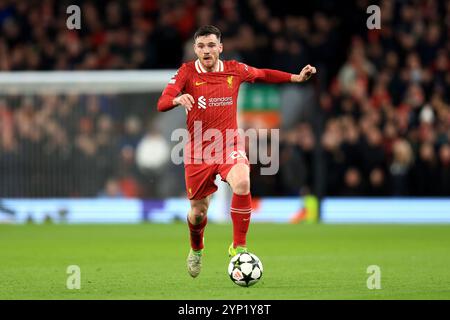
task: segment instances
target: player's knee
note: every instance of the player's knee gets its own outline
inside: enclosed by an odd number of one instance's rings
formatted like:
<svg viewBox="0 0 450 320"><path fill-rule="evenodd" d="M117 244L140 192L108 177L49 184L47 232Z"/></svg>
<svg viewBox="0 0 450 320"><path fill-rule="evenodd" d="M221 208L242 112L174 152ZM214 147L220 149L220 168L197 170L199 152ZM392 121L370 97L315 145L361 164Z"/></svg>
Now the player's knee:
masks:
<svg viewBox="0 0 450 320"><path fill-rule="evenodd" d="M245 195L249 193L250 191L250 182L249 178L243 178L238 180L233 189L233 192L236 194L241 195Z"/></svg>
<svg viewBox="0 0 450 320"><path fill-rule="evenodd" d="M209 208L205 205L197 205L192 207L191 212L192 216L197 223L198 223L202 222L205 218L207 214L207 209Z"/></svg>

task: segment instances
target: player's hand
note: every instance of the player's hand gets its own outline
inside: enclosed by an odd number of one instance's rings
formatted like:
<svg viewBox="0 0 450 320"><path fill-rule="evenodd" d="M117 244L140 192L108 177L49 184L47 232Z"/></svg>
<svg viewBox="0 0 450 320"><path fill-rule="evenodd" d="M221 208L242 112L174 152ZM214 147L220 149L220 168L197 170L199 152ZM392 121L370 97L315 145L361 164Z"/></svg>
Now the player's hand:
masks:
<svg viewBox="0 0 450 320"><path fill-rule="evenodd" d="M317 72L315 67L312 66L308 64L302 69L296 80L298 81L296 82L303 82L308 80L311 76Z"/></svg>
<svg viewBox="0 0 450 320"><path fill-rule="evenodd" d="M173 99L173 104L176 105L182 105L187 111L191 111L192 108L195 103L195 99L189 94L184 94L180 96Z"/></svg>

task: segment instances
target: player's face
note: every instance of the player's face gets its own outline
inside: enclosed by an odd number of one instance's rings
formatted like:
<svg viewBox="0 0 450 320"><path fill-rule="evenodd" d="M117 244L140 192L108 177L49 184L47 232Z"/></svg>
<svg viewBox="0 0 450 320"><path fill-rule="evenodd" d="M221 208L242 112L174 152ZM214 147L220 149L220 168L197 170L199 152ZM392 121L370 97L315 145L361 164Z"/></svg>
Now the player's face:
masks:
<svg viewBox="0 0 450 320"><path fill-rule="evenodd" d="M198 37L195 41L194 50L199 60L204 68L209 71L215 70L218 62L219 56L223 49L222 45L219 41L216 35L210 34L211 35L202 36Z"/></svg>

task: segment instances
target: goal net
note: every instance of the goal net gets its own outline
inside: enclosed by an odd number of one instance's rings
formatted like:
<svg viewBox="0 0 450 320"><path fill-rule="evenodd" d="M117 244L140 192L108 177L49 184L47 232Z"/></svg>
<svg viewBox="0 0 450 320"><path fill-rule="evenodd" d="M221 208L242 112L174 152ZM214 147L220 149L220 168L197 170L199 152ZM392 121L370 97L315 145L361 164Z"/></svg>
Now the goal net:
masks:
<svg viewBox="0 0 450 320"><path fill-rule="evenodd" d="M163 113L156 118L156 101L175 70L154 71L54 72L24 72L0 73L0 198L95 197L105 196L110 197L118 196L147 198L177 196L184 192L181 167L171 165L168 160L170 129L183 126L184 116L175 111L168 119Z"/></svg>

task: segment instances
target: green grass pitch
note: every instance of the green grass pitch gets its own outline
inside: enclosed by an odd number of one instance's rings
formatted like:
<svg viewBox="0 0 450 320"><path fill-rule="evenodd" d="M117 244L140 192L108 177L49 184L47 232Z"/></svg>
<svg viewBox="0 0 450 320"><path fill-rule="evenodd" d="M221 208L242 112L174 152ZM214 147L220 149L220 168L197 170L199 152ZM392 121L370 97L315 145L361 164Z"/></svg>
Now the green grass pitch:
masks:
<svg viewBox="0 0 450 320"><path fill-rule="evenodd" d="M185 262L188 251L188 234L186 224L176 223L168 225L152 224L128 225L0 225L0 299L247 299L450 299L450 225L419 226L403 225L308 225L251 224L248 238L249 250L259 256L264 266L264 273L260 282L249 288L242 288L232 283L227 274L228 257L227 248L231 241L232 229L230 224L208 224L205 235L205 251L202 274L194 280L187 274ZM81 289L70 290L66 288L68 265L78 265L81 270ZM371 265L378 265L381 270L381 289L368 290L366 283L369 275L366 268Z"/></svg>

